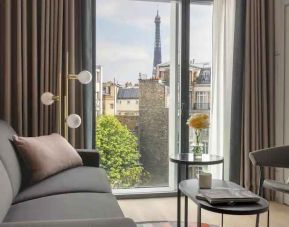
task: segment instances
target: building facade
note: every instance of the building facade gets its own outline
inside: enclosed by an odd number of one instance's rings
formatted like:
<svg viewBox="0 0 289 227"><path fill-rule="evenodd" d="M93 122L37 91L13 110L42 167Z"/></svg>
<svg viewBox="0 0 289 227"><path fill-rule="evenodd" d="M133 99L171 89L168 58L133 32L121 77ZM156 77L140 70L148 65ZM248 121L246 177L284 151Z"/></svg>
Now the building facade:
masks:
<svg viewBox="0 0 289 227"><path fill-rule="evenodd" d="M157 186L168 186L168 154L169 156L168 147L168 142L169 130L168 115L169 111L167 105L168 90L166 85L159 83L159 80L153 79L139 79L139 123L138 121L139 129L139 149L142 155L141 162L146 170L150 173L151 179L148 186L152 185Z"/></svg>
<svg viewBox="0 0 289 227"><path fill-rule="evenodd" d="M196 65L195 67L197 73L193 76L191 81L190 84L190 97L191 95L190 102L190 112L191 114L198 113L204 113L210 116L211 102L211 67L207 66L199 67L197 69ZM209 135L209 129L205 129L202 133L202 141L203 145L204 153L208 153ZM190 131L190 145L191 149L194 143L194 132L191 128Z"/></svg>
<svg viewBox="0 0 289 227"><path fill-rule="evenodd" d="M103 94L103 114L106 115L116 115L116 108L117 94L119 87L120 86L115 83L110 81L108 82L103 83L103 88L102 86Z"/></svg>
<svg viewBox="0 0 289 227"><path fill-rule="evenodd" d="M127 116L138 116L139 114L139 88L137 87L127 87L123 88L119 88L118 91L116 105L116 115Z"/></svg>
<svg viewBox="0 0 289 227"><path fill-rule="evenodd" d="M132 86L132 84L128 82L124 88L119 88L117 96L116 106L116 110L117 114L116 116L120 122L124 125L138 138L139 132L138 128L139 116L139 87L135 86ZM139 144L139 139L138 142Z"/></svg>
<svg viewBox="0 0 289 227"><path fill-rule="evenodd" d="M196 64L190 63L189 86L189 93L190 99L189 110L191 115L197 113L204 113L210 115L211 104L211 66L204 64ZM156 74L155 78L161 81L169 87L170 75L170 67L169 63L164 63L158 65L156 69ZM203 131L202 139L204 148L204 153L208 153L209 134L209 130L207 129ZM190 138L189 136L190 149L192 149L194 142L195 135L194 134L194 130L190 128Z"/></svg>

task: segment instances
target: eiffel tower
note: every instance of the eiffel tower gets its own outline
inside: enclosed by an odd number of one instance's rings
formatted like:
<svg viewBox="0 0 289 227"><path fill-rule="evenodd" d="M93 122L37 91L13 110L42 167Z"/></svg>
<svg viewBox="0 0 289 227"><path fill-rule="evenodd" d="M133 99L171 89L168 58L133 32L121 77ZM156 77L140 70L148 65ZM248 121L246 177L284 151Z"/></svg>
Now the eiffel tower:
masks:
<svg viewBox="0 0 289 227"><path fill-rule="evenodd" d="M153 69L153 77L157 76L156 75L156 66L162 62L161 49L161 44L160 27L161 19L159 15L159 13L157 10L157 14L155 18L155 35L154 52Z"/></svg>

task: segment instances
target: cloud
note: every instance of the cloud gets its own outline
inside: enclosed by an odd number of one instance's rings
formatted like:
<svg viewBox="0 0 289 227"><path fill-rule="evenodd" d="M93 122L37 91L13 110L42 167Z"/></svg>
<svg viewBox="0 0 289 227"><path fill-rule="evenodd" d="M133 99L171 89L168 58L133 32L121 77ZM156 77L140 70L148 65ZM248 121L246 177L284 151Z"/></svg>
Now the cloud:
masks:
<svg viewBox="0 0 289 227"><path fill-rule="evenodd" d="M129 26L135 27L139 29L143 29L145 31L150 31L154 30L153 23L154 18L159 7L162 27L163 26L169 27L170 23L170 4L168 3L144 2L140 1L118 0L97 0L97 17L101 19L116 23L117 24L125 24Z"/></svg>
<svg viewBox="0 0 289 227"><path fill-rule="evenodd" d="M212 13L213 7L205 5L198 5L192 4L191 7L190 42L190 55L191 59L195 59L198 62L202 63L211 61L212 55Z"/></svg>
<svg viewBox="0 0 289 227"><path fill-rule="evenodd" d="M103 66L104 81L116 79L118 81L122 83L129 81L137 82L139 72L144 73L149 73L152 69L152 59L147 47L143 46L131 45L123 45L122 43L108 42L105 41L97 43L97 51L96 55L98 63Z"/></svg>
<svg viewBox="0 0 289 227"><path fill-rule="evenodd" d="M121 43L109 42L104 42L106 41L97 43L97 50L98 48L97 54L97 58L104 62L108 62L108 61L112 63L116 62L121 61L125 62L133 60L145 60L150 59L150 55L148 52L146 47L144 46L129 45L125 45Z"/></svg>

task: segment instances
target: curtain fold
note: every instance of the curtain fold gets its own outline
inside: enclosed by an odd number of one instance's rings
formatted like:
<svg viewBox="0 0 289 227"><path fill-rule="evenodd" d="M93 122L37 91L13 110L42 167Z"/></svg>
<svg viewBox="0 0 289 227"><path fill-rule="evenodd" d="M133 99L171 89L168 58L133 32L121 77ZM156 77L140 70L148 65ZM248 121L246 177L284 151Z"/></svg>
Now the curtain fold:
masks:
<svg viewBox="0 0 289 227"><path fill-rule="evenodd" d="M241 146L241 141L242 117L243 79L244 72L245 40L245 28L246 22L245 18L246 6L246 1L236 1L235 18L234 46L233 59L232 89L231 112L231 116L230 149L230 162L229 179L234 182L239 184L240 180L241 156L240 148Z"/></svg>
<svg viewBox="0 0 289 227"><path fill-rule="evenodd" d="M210 153L224 156L225 164L225 178L228 179L228 175L227 166L229 166L229 147L230 129L231 93L232 69L233 61L232 63L234 30L234 15L236 0L214 0L213 19L213 45L212 84L211 117L210 140ZM214 178L221 178L222 174L221 169L218 165L211 168Z"/></svg>
<svg viewBox="0 0 289 227"><path fill-rule="evenodd" d="M93 32L91 28L93 23L92 20L93 19L92 14L92 0L88 0L86 1L81 1L82 15L81 17L82 21L81 31L83 35L82 44L82 67L87 70L88 70L94 74L92 83L85 86L82 102L87 107L84 109L83 116L84 120L83 124L86 129L84 132L84 143L86 148L92 148L93 141L95 141L95 138L92 138L93 134L94 122L93 117L94 115L92 111L86 111L93 109L94 104L93 99L94 94L93 91L93 87L95 80L95 70L93 70L95 63L93 64L93 60L96 60L92 58L95 52L92 47L93 43Z"/></svg>
<svg viewBox="0 0 289 227"><path fill-rule="evenodd" d="M83 70L89 70L94 75L93 67L95 60L95 46L92 46L92 37L96 29L92 26L92 15L95 10L92 6L95 0L1 0L0 4L0 109L0 118L8 122L21 136L35 136L57 132L64 126L59 124L58 110L63 114L63 109L56 103L50 106L44 106L40 100L41 94L49 91L56 95L65 93L63 88L67 53L69 53L69 73L77 73ZM82 87L74 81L70 81L70 113L78 113L82 118L84 123L81 129L70 130L70 142L80 148L90 148L94 146L92 134L95 126L92 119L94 110L92 104L94 102L93 85ZM87 20L81 19L82 15L86 15ZM82 133L74 133L78 130Z"/></svg>
<svg viewBox="0 0 289 227"><path fill-rule="evenodd" d="M76 84L76 91L73 102L75 103L76 112L77 111L81 114L83 122L80 129L76 131L76 146L79 147L91 148L95 148L95 109L94 104L95 96L95 78L96 74L95 65L96 61L95 56L96 52L95 39L95 14L96 8L95 0L75 0L75 8L81 9L77 11L75 22L76 26L75 31L76 42L79 43L81 48L75 48L75 57L76 69L79 71L83 70L87 70L91 72L93 76L92 83L85 85Z"/></svg>
<svg viewBox="0 0 289 227"><path fill-rule="evenodd" d="M244 62L243 69L239 71L238 75L234 75L233 85L242 78L242 89L235 91L235 98L231 102L235 104L236 108L232 110L232 123L241 122L240 126L232 125L235 130L231 133L231 154L235 154L240 157L240 162L237 163L231 159L231 166L230 170L235 181L255 192L257 191L258 181L258 174L249 159L249 152L275 145L275 132L274 128L275 118L275 107L274 99L275 95L274 64L274 2L270 0L246 0L246 5L244 17L240 18L246 21L244 25L244 58L240 59L239 52L235 49L234 62L237 58ZM266 169L266 178L274 178L274 169ZM265 196L269 199L273 198L269 192L265 192ZM238 107L236 106L239 99L241 102Z"/></svg>

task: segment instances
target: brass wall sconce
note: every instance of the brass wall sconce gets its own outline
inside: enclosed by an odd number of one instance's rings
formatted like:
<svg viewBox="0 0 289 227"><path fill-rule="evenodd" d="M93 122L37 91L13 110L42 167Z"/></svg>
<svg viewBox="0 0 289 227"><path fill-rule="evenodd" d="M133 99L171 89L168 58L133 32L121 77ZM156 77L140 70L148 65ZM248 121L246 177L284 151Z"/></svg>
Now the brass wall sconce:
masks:
<svg viewBox="0 0 289 227"><path fill-rule="evenodd" d="M67 140L68 138L68 127L71 128L78 128L81 124L81 118L79 115L72 113L74 114L68 114L68 98L69 94L68 90L68 85L70 80L77 80L82 84L88 84L91 82L92 78L92 74L88 71L84 70L77 74L69 74L68 71L68 63L66 67L65 83L65 94L63 98L64 102L64 136ZM51 105L55 102L58 102L58 124L59 133L62 134L61 131L61 115L62 117L61 110L62 99L61 94L62 94L61 89L61 77L60 75L59 82L59 90L57 95L54 94L50 92L44 92L41 96L41 102L45 105ZM68 55L67 58L68 60Z"/></svg>

